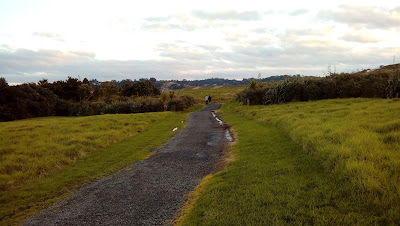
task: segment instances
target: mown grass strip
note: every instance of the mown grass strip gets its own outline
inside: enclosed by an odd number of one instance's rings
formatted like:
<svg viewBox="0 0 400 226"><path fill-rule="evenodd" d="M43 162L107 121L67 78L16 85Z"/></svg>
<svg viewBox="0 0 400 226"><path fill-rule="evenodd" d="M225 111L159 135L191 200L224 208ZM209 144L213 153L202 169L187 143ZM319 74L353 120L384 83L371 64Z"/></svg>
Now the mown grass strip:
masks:
<svg viewBox="0 0 400 226"><path fill-rule="evenodd" d="M169 139L175 133L171 130L176 127L182 129L185 125L181 121L186 119L189 111L184 113L168 113L168 117L156 124L150 126L147 130L132 138L97 151L93 153L86 158L79 160L74 163L69 165L58 172L47 177L36 180L34 182L16 189L6 191L1 193L0 198L1 205L0 210L0 225L7 225L20 223L29 216L50 205L68 196L77 188L91 181L105 176L122 168L128 164L137 161L145 159L152 154L151 149L161 145ZM202 106L196 106L192 111L198 110Z"/></svg>
<svg viewBox="0 0 400 226"><path fill-rule="evenodd" d="M279 127L251 120L232 112L229 108L223 107L222 112L222 118L233 126L239 138L232 151L235 161L229 164L226 170L216 174L205 186L204 191L197 200L193 209L185 216L180 225L285 225L289 224L302 225L338 225L361 224L361 225L390 223L376 216L372 205L369 203L352 196L351 185L348 181L339 179L325 170L318 160L304 152L300 146L293 142L289 136Z"/></svg>

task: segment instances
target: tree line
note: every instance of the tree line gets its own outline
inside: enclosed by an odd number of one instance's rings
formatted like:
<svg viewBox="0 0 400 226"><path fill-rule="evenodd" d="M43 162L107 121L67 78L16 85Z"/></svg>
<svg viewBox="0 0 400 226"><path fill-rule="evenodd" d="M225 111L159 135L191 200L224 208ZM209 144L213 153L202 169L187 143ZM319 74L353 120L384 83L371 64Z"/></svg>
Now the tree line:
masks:
<svg viewBox="0 0 400 226"><path fill-rule="evenodd" d="M185 80L187 79L179 80L158 80L154 78L147 79L143 78L136 80L125 79L120 81L113 80L108 83L114 84L118 87L124 87L126 83L142 82L148 79L156 88L160 89L162 88L170 90L178 90L190 86L209 86L232 85L236 85L241 86L246 85L252 80L256 78L244 78L241 80L230 79L218 78L212 78L197 80ZM271 76L263 78L257 78L257 81L262 82L268 82L281 81L291 77L295 77L297 75L277 75L275 76ZM88 81L93 88L100 87L105 83L97 80L98 79L93 79Z"/></svg>
<svg viewBox="0 0 400 226"><path fill-rule="evenodd" d="M36 83L26 83L15 86L9 86L5 78L0 78L0 121L8 121L35 117L56 116L82 116L113 113L135 113L173 110L174 111L181 111L193 105L195 101L192 97L177 97L174 92L166 93L161 93L159 89L155 87L150 80L146 80L136 81L132 83L128 81L122 86L118 86L113 82L105 82L100 86L92 87L86 78L81 81L76 78L69 77L64 81L58 81L50 83L46 78Z"/></svg>
<svg viewBox="0 0 400 226"><path fill-rule="evenodd" d="M324 77L307 77L297 76L287 78L283 81L268 83L262 83L252 80L246 89L236 95L236 100L244 104L259 105L277 104L296 101L303 101L327 99L340 98L351 98L355 97L374 98L391 98L398 97L400 92L400 69L379 69L375 70L352 73L333 73Z"/></svg>

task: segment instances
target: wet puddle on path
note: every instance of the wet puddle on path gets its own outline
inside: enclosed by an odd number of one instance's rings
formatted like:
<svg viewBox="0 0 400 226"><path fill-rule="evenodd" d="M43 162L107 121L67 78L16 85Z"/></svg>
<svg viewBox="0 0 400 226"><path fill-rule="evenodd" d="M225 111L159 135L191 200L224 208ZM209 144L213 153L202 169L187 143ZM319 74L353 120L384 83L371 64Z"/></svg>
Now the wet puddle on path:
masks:
<svg viewBox="0 0 400 226"><path fill-rule="evenodd" d="M228 141L229 142L233 142L233 138L229 130L230 129L225 129L225 137ZM224 122L218 118L214 112L212 110L211 112L212 116L214 117L219 124L220 126L224 126Z"/></svg>

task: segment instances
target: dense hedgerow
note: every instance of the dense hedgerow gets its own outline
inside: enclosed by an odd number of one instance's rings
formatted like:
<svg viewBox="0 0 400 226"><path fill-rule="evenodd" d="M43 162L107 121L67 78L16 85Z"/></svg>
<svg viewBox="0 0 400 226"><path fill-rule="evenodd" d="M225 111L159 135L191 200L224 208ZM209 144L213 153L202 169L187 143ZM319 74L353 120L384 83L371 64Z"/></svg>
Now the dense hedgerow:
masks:
<svg viewBox="0 0 400 226"><path fill-rule="evenodd" d="M4 78L0 78L0 121L9 121L28 118L52 116L85 116L105 114L139 113L150 112L158 112L168 110L177 111L181 111L193 105L194 101L193 97L184 96L176 97L173 92L165 95L161 95L160 91L152 85L150 81L137 82L132 85L128 83L124 88L119 88L106 82L102 87L92 91L86 79L82 82L77 79L69 77L67 81L59 81L52 83L48 83L45 79L36 84L32 83L15 86L9 86Z"/></svg>
<svg viewBox="0 0 400 226"><path fill-rule="evenodd" d="M398 97L400 90L400 72L397 70L377 70L368 72L333 74L329 76L317 78L292 77L280 82L264 84L256 83L255 81L251 82L248 88L237 94L236 100L244 104L256 105L259 104L276 104L288 102L299 101L319 100L323 99L360 97L371 98L389 98Z"/></svg>

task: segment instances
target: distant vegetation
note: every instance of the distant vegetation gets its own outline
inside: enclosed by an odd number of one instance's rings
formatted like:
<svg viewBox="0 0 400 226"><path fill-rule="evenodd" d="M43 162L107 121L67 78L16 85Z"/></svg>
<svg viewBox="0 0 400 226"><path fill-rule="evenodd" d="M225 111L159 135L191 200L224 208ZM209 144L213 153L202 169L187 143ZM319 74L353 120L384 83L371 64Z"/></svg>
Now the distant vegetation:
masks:
<svg viewBox="0 0 400 226"><path fill-rule="evenodd" d="M233 87L246 85L253 79L247 79L239 80L216 78L189 81L185 79L181 81L175 80L156 80L155 78L134 80L127 79L120 81L115 80L102 82L95 80L89 80L85 78L81 81L76 78L68 77L67 81L58 81L51 83L45 78L37 83L27 83L15 86L9 86L7 82L4 78L0 78L0 121L8 121L34 117L57 116L83 116L116 113L133 113L167 111L181 111L188 108L194 104L194 99L187 95L195 94L198 102L203 98L198 95L211 95L215 97L215 101L224 101L232 98L240 88ZM213 90L207 94L189 91L193 86L198 87L210 87L221 86L230 87L219 91ZM258 79L259 82L273 82L295 77L288 75L281 75ZM177 95L173 92L181 89L185 89ZM232 92L226 89L231 89Z"/></svg>
<svg viewBox="0 0 400 226"><path fill-rule="evenodd" d="M271 83L262 83L252 80L247 88L236 96L236 100L246 105L248 101L250 105L265 104L277 104L296 101L302 101L341 98L363 97L370 98L389 98L398 97L400 92L400 69L379 69L377 70L367 71L355 73L345 73L337 74L333 73L325 77L318 78L304 77L299 76L287 78L283 81Z"/></svg>
<svg viewBox="0 0 400 226"><path fill-rule="evenodd" d="M248 85L251 80L254 80L254 78L244 78L240 80L233 79L213 78L197 80L185 80L187 79L179 80L157 80L154 78L150 78L149 81L157 88L163 90L178 90L189 87L216 86L241 86ZM272 82L285 80L287 78L295 77L301 75L277 75L275 76L271 76L264 78L257 78L257 81L262 82ZM113 80L110 82L118 87L124 87L126 83L134 83L140 81L144 81L148 79L143 79L136 80L132 80L128 79L120 81ZM95 79L88 81L93 88L100 87L104 84L104 82L100 82Z"/></svg>
<svg viewBox="0 0 400 226"><path fill-rule="evenodd" d="M226 86L211 86L191 87L183 88L175 93L179 96L193 96L198 103L203 103L204 105L205 100L205 96L211 96L212 98L212 102L216 102L221 103L230 100L234 99L237 93L243 90L247 86L236 86L228 85Z"/></svg>
<svg viewBox="0 0 400 226"><path fill-rule="evenodd" d="M194 104L194 98L187 96L177 97L173 92L165 93L161 93L159 89L155 87L151 81L147 80L133 82L135 83L126 82L123 87L118 87L115 83L105 82L100 86L92 87L86 78L82 81L70 77L65 81L58 81L51 83L44 79L38 82L38 84L32 83L13 86L9 86L4 78L0 78L0 121L7 121L34 117L55 116L83 116L116 113L133 113L167 111L181 111L188 108Z"/></svg>

